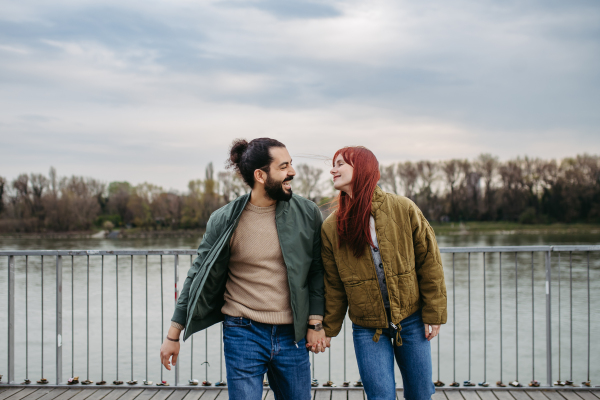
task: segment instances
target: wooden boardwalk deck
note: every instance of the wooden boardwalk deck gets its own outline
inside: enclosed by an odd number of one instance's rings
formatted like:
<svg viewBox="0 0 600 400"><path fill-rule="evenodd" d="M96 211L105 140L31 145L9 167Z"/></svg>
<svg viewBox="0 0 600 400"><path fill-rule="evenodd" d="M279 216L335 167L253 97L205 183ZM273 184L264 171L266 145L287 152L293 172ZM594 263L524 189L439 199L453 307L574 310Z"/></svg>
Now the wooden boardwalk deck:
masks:
<svg viewBox="0 0 600 400"><path fill-rule="evenodd" d="M76 386L64 387L56 387L0 386L0 400L225 400L229 398L228 391L214 388L209 389L195 388L143 388L133 387L105 388ZM587 390L551 389L500 389L496 390L492 389L438 389L431 400L600 400L600 389ZM361 400L365 399L363 390L357 389L320 389L312 391L314 400ZM267 389L263 393L263 400L274 400L273 392ZM403 399L402 390L397 390L397 396L399 400Z"/></svg>

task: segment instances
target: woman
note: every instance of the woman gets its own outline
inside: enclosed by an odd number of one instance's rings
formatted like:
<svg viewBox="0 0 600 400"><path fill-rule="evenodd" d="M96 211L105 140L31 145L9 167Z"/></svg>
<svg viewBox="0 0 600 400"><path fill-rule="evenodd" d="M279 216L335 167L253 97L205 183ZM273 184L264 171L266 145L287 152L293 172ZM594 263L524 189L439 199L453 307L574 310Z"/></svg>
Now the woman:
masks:
<svg viewBox="0 0 600 400"><path fill-rule="evenodd" d="M408 198L383 192L377 185L380 175L378 161L372 152L363 147L345 147L336 153L331 171L335 188L340 191L336 209L322 225L322 255L325 271L325 297L326 309L323 324L327 337L338 336L348 307L352 322L354 344L360 374L368 400L395 399L394 357L401 371L404 387L404 397L409 400L429 399L435 391L432 379L430 340L437 335L441 324L446 323L446 292L440 254L433 230L417 206Z"/></svg>

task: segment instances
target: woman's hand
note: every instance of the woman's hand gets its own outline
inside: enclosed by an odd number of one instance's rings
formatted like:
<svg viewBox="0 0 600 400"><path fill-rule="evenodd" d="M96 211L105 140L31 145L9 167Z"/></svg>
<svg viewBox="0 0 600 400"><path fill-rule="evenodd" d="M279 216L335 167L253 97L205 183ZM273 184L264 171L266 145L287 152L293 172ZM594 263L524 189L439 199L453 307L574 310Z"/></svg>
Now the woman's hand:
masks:
<svg viewBox="0 0 600 400"><path fill-rule="evenodd" d="M324 330L318 331L318 332L311 329L308 329L306 340L307 343L306 346L309 350L316 354L321 352L325 352L326 347L328 347L327 344L325 332Z"/></svg>
<svg viewBox="0 0 600 400"><path fill-rule="evenodd" d="M424 324L425 330L425 338L429 341L438 335L441 325L434 325Z"/></svg>

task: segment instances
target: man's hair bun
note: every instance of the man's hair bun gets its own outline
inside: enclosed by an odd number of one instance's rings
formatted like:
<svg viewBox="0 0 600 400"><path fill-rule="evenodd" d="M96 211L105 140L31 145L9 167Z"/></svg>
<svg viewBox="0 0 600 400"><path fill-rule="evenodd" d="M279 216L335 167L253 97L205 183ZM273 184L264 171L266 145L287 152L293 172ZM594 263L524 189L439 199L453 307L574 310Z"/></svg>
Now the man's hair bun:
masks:
<svg viewBox="0 0 600 400"><path fill-rule="evenodd" d="M228 166L234 167L237 170L239 170L239 165L242 159L243 154L248 148L249 144L246 140L242 139L236 139L232 144L230 151L230 156L228 162Z"/></svg>

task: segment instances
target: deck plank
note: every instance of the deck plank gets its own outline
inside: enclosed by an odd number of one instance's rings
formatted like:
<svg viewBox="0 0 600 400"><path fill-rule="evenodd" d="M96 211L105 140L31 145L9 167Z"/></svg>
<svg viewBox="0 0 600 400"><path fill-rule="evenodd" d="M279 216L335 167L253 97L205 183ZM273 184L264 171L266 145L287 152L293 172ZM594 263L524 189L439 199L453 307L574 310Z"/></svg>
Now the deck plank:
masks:
<svg viewBox="0 0 600 400"><path fill-rule="evenodd" d="M461 394L458 390L449 390L445 392L445 393L448 399L449 400L464 400Z"/></svg>
<svg viewBox="0 0 600 400"><path fill-rule="evenodd" d="M331 396L331 400L347 400L347 396L348 392L347 390L332 390Z"/></svg>
<svg viewBox="0 0 600 400"><path fill-rule="evenodd" d="M498 399L499 400L514 400L514 398L510 393L508 390L491 390Z"/></svg>
<svg viewBox="0 0 600 400"><path fill-rule="evenodd" d="M269 390L265 393L267 394L263 394L263 399L266 400L273 400L275 399L273 390Z"/></svg>
<svg viewBox="0 0 600 400"><path fill-rule="evenodd" d="M28 387L25 388L12 396L10 396L10 400L20 400L23 398L32 394L38 390L38 388Z"/></svg>
<svg viewBox="0 0 600 400"><path fill-rule="evenodd" d="M460 393L465 400L480 400L480 399L475 390L460 390Z"/></svg>
<svg viewBox="0 0 600 400"><path fill-rule="evenodd" d="M3 400L11 396L12 396L21 391L25 388L23 387L11 387L4 391L5 392L0 393L0 400Z"/></svg>
<svg viewBox="0 0 600 400"><path fill-rule="evenodd" d="M189 390L175 390L172 395L167 399L171 400L181 400L188 394Z"/></svg>
<svg viewBox="0 0 600 400"><path fill-rule="evenodd" d="M149 400L159 392L159 389L155 388L150 389L149 387L148 389L144 389L143 392L136 397L136 400Z"/></svg>
<svg viewBox="0 0 600 400"><path fill-rule="evenodd" d="M89 395L85 400L100 400L104 398L109 394L111 393L113 389L109 388L99 388Z"/></svg>
<svg viewBox="0 0 600 400"><path fill-rule="evenodd" d="M23 398L23 400L36 400L44 396L53 390L53 388L40 388L34 392Z"/></svg>
<svg viewBox="0 0 600 400"><path fill-rule="evenodd" d="M215 400L219 394L220 392L220 390L215 390L206 390L203 395L200 399L203 400ZM154 398L151 400L155 400Z"/></svg>
<svg viewBox="0 0 600 400"><path fill-rule="evenodd" d="M330 400L331 396L331 390L319 390L315 392L314 400Z"/></svg>
<svg viewBox="0 0 600 400"><path fill-rule="evenodd" d="M581 400L581 398L571 390L561 390L560 393L565 399L570 400Z"/></svg>
<svg viewBox="0 0 600 400"><path fill-rule="evenodd" d="M404 396L403 391L405 390L401 389L396 389L396 399L399 400L404 400Z"/></svg>
<svg viewBox="0 0 600 400"><path fill-rule="evenodd" d="M54 388L44 395L37 400L51 400L65 392L68 389L66 388Z"/></svg>
<svg viewBox="0 0 600 400"><path fill-rule="evenodd" d="M197 400L201 398L205 392L205 390L203 389L193 389L189 390L185 397L184 396L183 400ZM142 400L139 396L136 400ZM148 399L143 399L146 400Z"/></svg>
<svg viewBox="0 0 600 400"><path fill-rule="evenodd" d="M116 400L121 398L129 389L126 387L118 387L120 388L115 388L108 394L102 399L104 400Z"/></svg>
<svg viewBox="0 0 600 400"><path fill-rule="evenodd" d="M364 390L349 390L348 393L348 400L364 400Z"/></svg>
<svg viewBox="0 0 600 400"><path fill-rule="evenodd" d="M599 397L600 399L600 392L596 391L592 392L593 391L583 391L577 390L579 391L568 391L574 393L584 400L598 400Z"/></svg>
<svg viewBox="0 0 600 400"><path fill-rule="evenodd" d="M84 400L93 395L97 390L93 389L89 389L87 390L81 390L78 394L71 398L71 400Z"/></svg>
<svg viewBox="0 0 600 400"><path fill-rule="evenodd" d="M445 394L445 391L441 390L436 390L436 391L431 397L432 400L447 400L447 398ZM400 397L400 393L397 391L398 396L396 397L400 400L404 399L402 398L404 397Z"/></svg>
<svg viewBox="0 0 600 400"><path fill-rule="evenodd" d="M497 398L491 390L477 390L476 392L480 399L483 400L498 400Z"/></svg>
<svg viewBox="0 0 600 400"><path fill-rule="evenodd" d="M228 390L226 389L222 390L220 390L220 392L218 396L215 400L229 400Z"/></svg>
<svg viewBox="0 0 600 400"><path fill-rule="evenodd" d="M119 398L119 400L132 400L139 396L144 390L145 389L129 389L124 395Z"/></svg>
<svg viewBox="0 0 600 400"><path fill-rule="evenodd" d="M531 397L529 397L525 390L511 390L510 393L516 400L531 400Z"/></svg>
<svg viewBox="0 0 600 400"><path fill-rule="evenodd" d="M159 389L157 395L156 393L154 397L152 397L152 400L164 400L170 396L173 392L175 390L171 389Z"/></svg>
<svg viewBox="0 0 600 400"><path fill-rule="evenodd" d="M563 396L556 390L551 390L546 389L541 392L549 399L552 400L565 400L564 396Z"/></svg>
<svg viewBox="0 0 600 400"><path fill-rule="evenodd" d="M52 398L55 400L68 400L77 395L82 389L78 389L75 388L66 390L61 394L55 397ZM53 392L48 393L51 394L55 392Z"/></svg>
<svg viewBox="0 0 600 400"><path fill-rule="evenodd" d="M535 389L537 390L528 390L527 392L529 395L533 400L547 400L548 398L541 390Z"/></svg>

